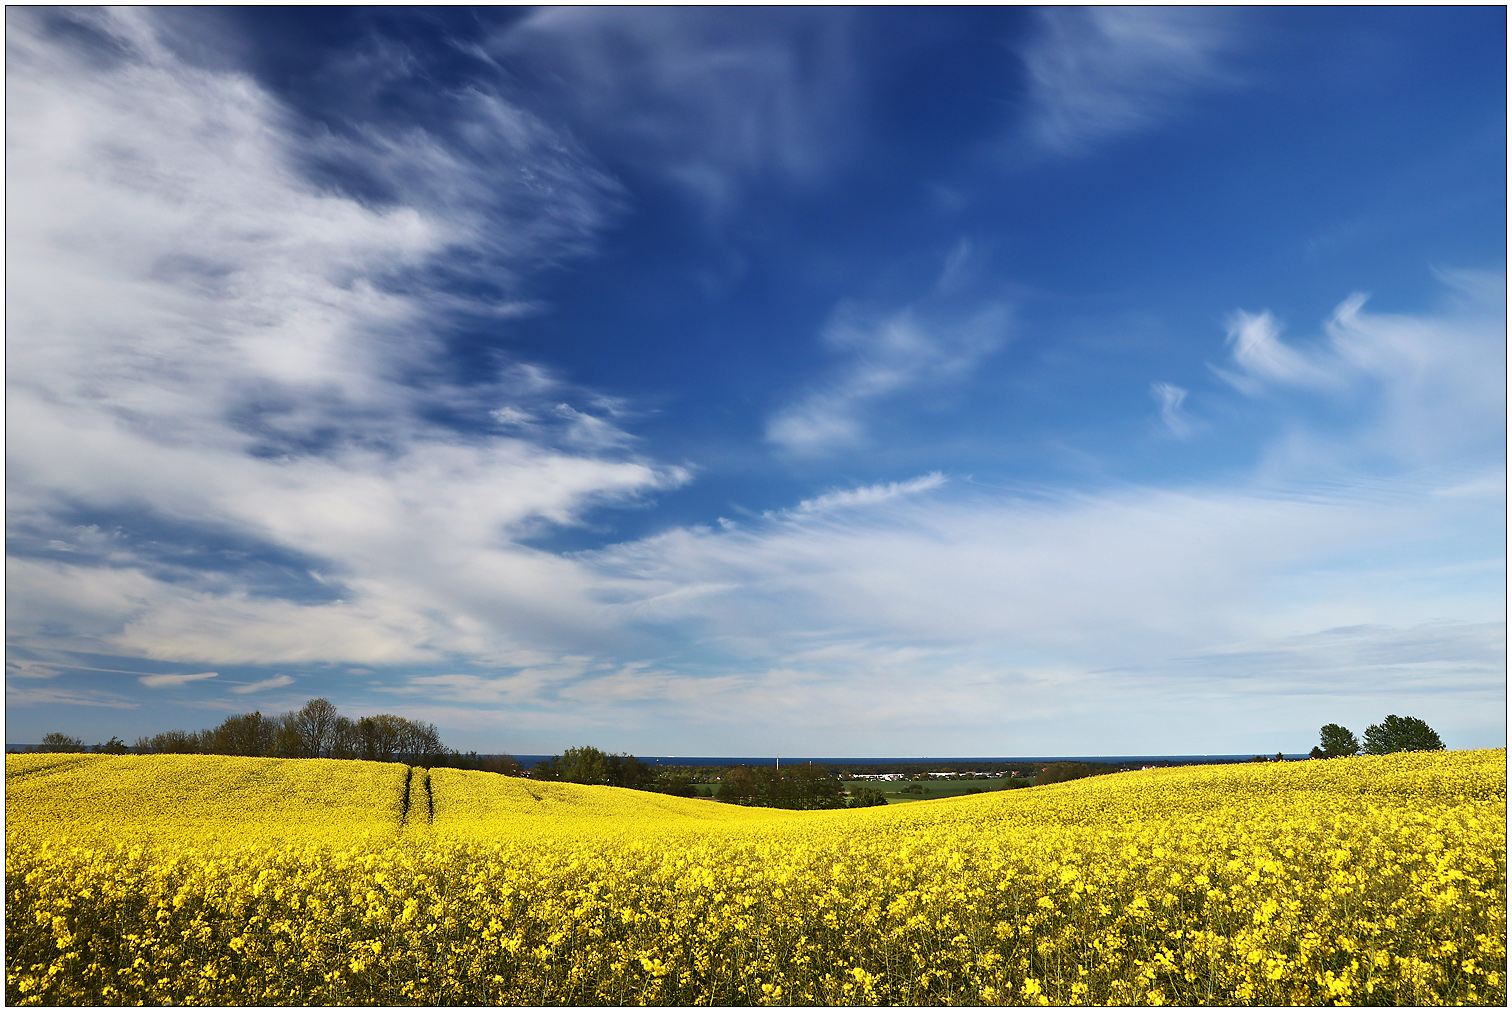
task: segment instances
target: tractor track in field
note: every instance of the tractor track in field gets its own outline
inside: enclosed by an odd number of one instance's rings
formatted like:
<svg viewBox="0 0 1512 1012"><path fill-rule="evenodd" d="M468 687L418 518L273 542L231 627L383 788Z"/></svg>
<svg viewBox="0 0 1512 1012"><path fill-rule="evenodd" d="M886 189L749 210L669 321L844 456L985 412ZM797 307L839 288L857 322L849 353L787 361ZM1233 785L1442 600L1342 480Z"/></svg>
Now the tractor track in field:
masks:
<svg viewBox="0 0 1512 1012"><path fill-rule="evenodd" d="M406 773L401 806L400 826L421 824L418 820L423 817L423 824L428 826L434 822L434 801L431 784L430 770L406 765ZM423 793L423 800L418 796Z"/></svg>

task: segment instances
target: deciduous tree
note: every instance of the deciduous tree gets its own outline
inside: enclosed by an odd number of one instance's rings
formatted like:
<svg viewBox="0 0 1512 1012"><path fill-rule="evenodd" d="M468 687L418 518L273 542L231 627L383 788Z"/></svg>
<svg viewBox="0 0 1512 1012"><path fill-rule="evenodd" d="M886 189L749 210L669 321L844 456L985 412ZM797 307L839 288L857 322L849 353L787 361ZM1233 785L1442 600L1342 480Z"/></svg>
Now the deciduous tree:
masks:
<svg viewBox="0 0 1512 1012"><path fill-rule="evenodd" d="M139 737L135 747L137 752L144 754L192 754L204 751L204 742L205 732L191 732L180 730L170 730L150 736Z"/></svg>
<svg viewBox="0 0 1512 1012"><path fill-rule="evenodd" d="M1400 717L1394 714L1387 716L1382 723L1368 727L1365 733L1365 752L1372 755L1378 755L1404 751L1429 751L1444 750L1445 746L1437 733L1423 720L1413 717Z"/></svg>
<svg viewBox="0 0 1512 1012"><path fill-rule="evenodd" d="M340 716L335 705L324 697L309 700L304 706L290 715L290 725L298 736L300 755L307 757L320 757L332 755L337 727Z"/></svg>
<svg viewBox="0 0 1512 1012"><path fill-rule="evenodd" d="M217 727L206 734L208 745L206 750L215 754L249 756L267 756L273 752L278 721L263 716L258 710L248 714L240 714L229 716Z"/></svg>
<svg viewBox="0 0 1512 1012"><path fill-rule="evenodd" d="M852 788L850 798L846 803L847 808L871 807L888 804L885 794L878 789L867 786Z"/></svg>
<svg viewBox="0 0 1512 1012"><path fill-rule="evenodd" d="M1324 758L1332 758L1357 755L1360 750L1360 745L1354 734L1340 724L1330 723L1320 727L1320 743L1318 747Z"/></svg>

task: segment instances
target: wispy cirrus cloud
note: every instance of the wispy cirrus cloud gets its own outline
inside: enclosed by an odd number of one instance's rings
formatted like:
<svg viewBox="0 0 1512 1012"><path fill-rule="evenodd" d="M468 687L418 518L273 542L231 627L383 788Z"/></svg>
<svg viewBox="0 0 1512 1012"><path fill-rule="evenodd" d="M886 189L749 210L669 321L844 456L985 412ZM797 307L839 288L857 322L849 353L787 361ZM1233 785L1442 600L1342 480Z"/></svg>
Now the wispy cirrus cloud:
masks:
<svg viewBox="0 0 1512 1012"><path fill-rule="evenodd" d="M832 491L811 499L801 501L795 511L801 513L813 513L852 507L871 507L904 496L918 494L936 489L946 483L946 477L937 471L910 480Z"/></svg>
<svg viewBox="0 0 1512 1012"><path fill-rule="evenodd" d="M8 12L9 178L8 424L28 436L8 447L12 643L208 664L300 662L338 655L358 664L398 663L453 654L513 656L527 639L609 627L573 564L519 544L543 525L574 524L584 510L679 485L687 473L636 457L609 401L526 363L502 362L493 381L460 385L437 367L453 301L433 286L434 271L486 257L500 286L575 249L603 209L603 177L552 129L498 95L469 91L437 110L430 129L372 118L347 136L296 129L295 114L244 74L181 57L157 12L137 10L16 11ZM308 168L343 151L388 182L383 199L359 198ZM535 427L455 426L436 421L436 404L479 415L510 407Z"/></svg>
<svg viewBox="0 0 1512 1012"><path fill-rule="evenodd" d="M1189 437L1193 430L1193 422L1183 409L1183 404L1188 394L1187 390L1169 383L1158 382L1151 385L1151 393L1159 405L1162 423L1171 434L1182 439Z"/></svg>
<svg viewBox="0 0 1512 1012"><path fill-rule="evenodd" d="M1224 377L1246 393L1258 393L1266 383L1294 386L1325 388L1338 385L1341 378L1332 370L1284 343L1280 338L1282 326L1269 311L1250 313L1241 310L1232 315L1228 324L1228 341L1234 362L1243 371L1239 374L1227 373ZM1345 305L1357 309L1364 302L1363 297L1355 296Z"/></svg>
<svg viewBox="0 0 1512 1012"><path fill-rule="evenodd" d="M545 7L491 39L485 49L512 67L523 66L566 84L554 93L554 108L615 157L695 194L715 216L731 210L738 196L753 183L773 179L801 186L812 184L849 155L858 131L855 110L858 94L848 11L830 9L770 8L754 10L639 9Z"/></svg>
<svg viewBox="0 0 1512 1012"><path fill-rule="evenodd" d="M1506 407L1504 277L1487 272L1440 271L1446 294L1440 311L1418 314L1370 312L1365 295L1355 294L1341 302L1325 322L1319 337L1293 342L1283 341L1281 325L1269 312L1233 314L1229 327L1230 362L1213 371L1242 393L1255 398L1287 398L1295 415L1290 436L1273 451L1372 469L1387 461L1397 466L1422 467L1455 460L1493 460L1502 448ZM1322 424L1307 398L1322 404L1349 404L1349 418Z"/></svg>
<svg viewBox="0 0 1512 1012"><path fill-rule="evenodd" d="M20 686L8 683L6 689L6 706L39 707L94 707L119 710L139 709L140 703L116 693L60 687L40 686Z"/></svg>
<svg viewBox="0 0 1512 1012"><path fill-rule="evenodd" d="M1264 589L1288 586L1292 573L1360 552L1409 552L1410 538L1431 539L1453 535L1452 515L1475 516L1487 509L1485 500L1448 506L1426 492L1404 498L1401 492L1202 488L1179 491L1131 490L1067 497L1006 498L966 493L947 495L939 484L931 492L880 499L869 508L788 513L734 530L688 529L605 550L594 558L612 572L645 580L649 593L633 612L672 620L684 610L740 642L797 643L822 631L925 643L972 642L1054 656L1070 651L1095 668L1142 649L1194 650L1216 638L1241 637L1264 612ZM1341 604L1327 624L1351 624L1361 613Z"/></svg>
<svg viewBox="0 0 1512 1012"><path fill-rule="evenodd" d="M1237 28L1233 11L1185 7L1051 7L1039 11L1039 30L1021 51L1029 86L1025 133L1032 145L1058 155L1079 155L1101 141L1154 126L1178 109L1183 99L1197 89L1231 81L1222 59L1236 42Z"/></svg>
<svg viewBox="0 0 1512 1012"><path fill-rule="evenodd" d="M294 679L287 675L277 675L267 679L234 687L229 691L239 694L248 694L286 686L294 683Z"/></svg>
<svg viewBox="0 0 1512 1012"><path fill-rule="evenodd" d="M137 678L140 683L150 688L176 687L195 682L219 677L217 672L204 672L200 673L172 674L172 673L147 675Z"/></svg>
<svg viewBox="0 0 1512 1012"><path fill-rule="evenodd" d="M1276 437L1250 473L1183 487L991 494L933 476L819 497L812 505L725 527L678 529L588 556L607 575L645 587L625 608L645 623L699 629L705 649L736 658L760 686L782 685L810 716L823 711L820 700L873 694L880 683L876 667L842 659L900 648L896 666L929 686L992 684L991 693L1029 711L1051 697L1073 714L1079 698L1110 748L1120 734L1103 703L1119 697L1133 710L1170 713L1210 708L1215 700L1323 692L1345 711L1363 713L1388 698L1483 736L1455 699L1474 697L1494 706L1503 678L1503 472L1497 448L1505 401L1499 373L1502 307L1491 278L1455 276L1443 307L1419 314L1371 314L1353 298L1328 320L1325 339L1258 357L1230 338L1231 368L1273 417ZM1180 388L1155 388L1171 413L1181 408ZM1213 750L1220 743L1193 733L1187 740L1194 751ZM706 718L721 705L705 698L697 708ZM940 730L911 725L923 741ZM940 706L918 708L922 723ZM1284 720L1284 703L1265 701Z"/></svg>
<svg viewBox="0 0 1512 1012"><path fill-rule="evenodd" d="M1070 726L1109 751L1138 747L1127 714L1174 722L1227 705L1263 706L1279 728L1297 719L1297 694L1327 694L1340 713L1364 714L1381 705L1429 715L1457 733L1484 735L1458 700L1473 697L1494 708L1502 690L1501 565L1494 539L1465 533L1494 531L1502 500L1497 491L1452 500L1413 480L1294 488L1199 486L1178 491L1116 490L1073 497L1021 498L948 493L946 486L843 509L788 513L726 530L683 530L606 550L591 559L615 578L644 584L624 609L644 624L699 632L679 653L723 658L663 674L683 689L665 693L713 737L722 726L802 752L806 740L862 743L879 728L922 751L942 733L966 752L1053 751ZM1173 731L1172 747L1197 752L1243 749L1229 730L1206 734L1196 724ZM1053 714L1064 723L1047 732L1041 719ZM738 673L736 681L712 682L709 675Z"/></svg>
<svg viewBox="0 0 1512 1012"><path fill-rule="evenodd" d="M936 391L967 379L979 363L1007 341L1013 316L1011 303L998 296L969 296L959 281L971 248L963 243L948 259L940 279L927 296L901 308L882 310L852 301L838 306L820 334L824 346L839 360L830 373L767 419L766 441L793 456L819 457L866 444L878 408L926 391Z"/></svg>
<svg viewBox="0 0 1512 1012"><path fill-rule="evenodd" d="M1312 337L1290 338L1274 313L1235 312L1218 384L1156 384L1150 392L1171 435L1193 432L1192 400L1220 439L1219 397L1268 428L1258 465L1246 471L1252 432L1218 478L997 493L926 463L896 479L852 486L832 476L766 513L710 528L692 522L602 550L548 551L541 536L688 483L693 469L658 461L634 432L635 406L513 357L501 342L456 353L458 314L500 325L533 311L530 278L590 250L628 201L629 179L693 192L716 219L768 182L816 191L851 154L858 126L847 13L531 11L477 49L500 73L435 87L403 39L351 44L309 93L341 114L311 118L235 67L190 53L156 10L13 8L8 14L10 249L9 445L9 633L18 650L9 697L16 705L134 707L124 694L62 683L106 674L155 704L206 690L216 708L249 694L315 683L457 727L550 729L603 729L611 747L705 748L736 740L800 748L925 750L943 740L980 752L1053 751L1068 731L1115 749L1130 726L1193 718L1172 751L1236 748L1210 718L1222 705L1264 706L1267 677L1296 697L1327 680L1333 706L1387 705L1431 719L1434 697L1494 698L1503 588L1504 319L1486 278L1453 276L1460 303L1414 314L1377 313L1351 298ZM1014 326L1009 299L963 282L965 243L925 295L838 304L822 330L827 366L767 401L766 444L797 471L904 431L910 405L966 387ZM1038 154L1067 156L1171 118L1198 90L1226 82L1235 34L1224 11L1050 9L1022 54L1030 75L1025 138ZM142 674L126 657L178 664L184 674ZM91 653L114 668L70 668ZM1117 427L1111 409L1078 417Z"/></svg>

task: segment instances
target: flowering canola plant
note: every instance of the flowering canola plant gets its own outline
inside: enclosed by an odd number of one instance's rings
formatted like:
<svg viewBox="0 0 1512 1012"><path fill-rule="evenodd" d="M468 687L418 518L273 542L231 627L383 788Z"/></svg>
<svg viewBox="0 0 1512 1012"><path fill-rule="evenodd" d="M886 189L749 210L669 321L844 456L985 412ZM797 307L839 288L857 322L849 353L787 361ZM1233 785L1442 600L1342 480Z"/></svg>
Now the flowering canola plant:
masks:
<svg viewBox="0 0 1512 1012"><path fill-rule="evenodd" d="M7 1000L13 1004L1278 1004L1504 1004L1506 995L1505 750L1142 771L1024 790L848 811L790 812L400 764L206 757L25 756L7 758Z"/></svg>

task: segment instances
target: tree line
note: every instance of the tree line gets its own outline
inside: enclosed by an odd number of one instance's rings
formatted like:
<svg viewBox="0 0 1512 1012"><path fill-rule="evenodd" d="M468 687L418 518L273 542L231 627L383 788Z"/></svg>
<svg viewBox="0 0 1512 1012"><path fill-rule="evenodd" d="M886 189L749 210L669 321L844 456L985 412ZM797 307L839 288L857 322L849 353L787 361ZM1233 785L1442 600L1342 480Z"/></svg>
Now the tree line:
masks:
<svg viewBox="0 0 1512 1012"><path fill-rule="evenodd" d="M822 767L809 764L801 764L786 768L739 766L729 768L722 774L719 787L714 796L717 800L742 805L803 810L834 809L847 807L841 783Z"/></svg>
<svg viewBox="0 0 1512 1012"><path fill-rule="evenodd" d="M1440 737L1425 721L1414 717L1401 717L1391 713L1381 723L1367 726L1363 745L1349 729L1336 723L1325 724L1320 729L1320 743L1311 750L1310 758L1337 758L1362 754L1381 755L1405 751L1433 751L1446 750Z"/></svg>
<svg viewBox="0 0 1512 1012"><path fill-rule="evenodd" d="M852 788L849 798L834 772L819 764L804 764L780 770L769 767L738 766L718 768L718 786L698 783L685 769L652 767L629 753L610 754L590 746L574 747L536 765L529 774L533 779L628 788L686 797L701 796L732 804L805 810L862 807L886 804L885 796L871 787Z"/></svg>
<svg viewBox="0 0 1512 1012"><path fill-rule="evenodd" d="M266 716L259 711L231 715L215 728L198 731L172 730L138 738L133 747L115 737L88 750L81 740L55 731L43 737L42 752L100 752L110 754L206 754L286 758L324 758L404 762L413 766L466 768L518 775L523 770L510 756L482 757L472 752L464 754L444 746L434 725L387 713L353 719L341 714L328 699L316 697L297 710Z"/></svg>

